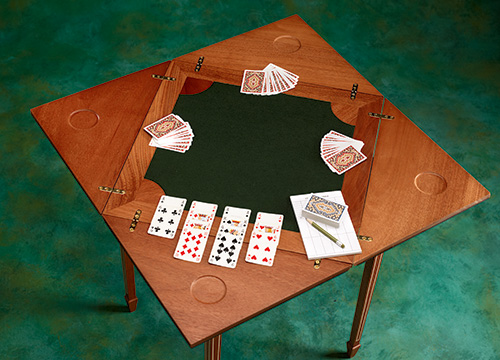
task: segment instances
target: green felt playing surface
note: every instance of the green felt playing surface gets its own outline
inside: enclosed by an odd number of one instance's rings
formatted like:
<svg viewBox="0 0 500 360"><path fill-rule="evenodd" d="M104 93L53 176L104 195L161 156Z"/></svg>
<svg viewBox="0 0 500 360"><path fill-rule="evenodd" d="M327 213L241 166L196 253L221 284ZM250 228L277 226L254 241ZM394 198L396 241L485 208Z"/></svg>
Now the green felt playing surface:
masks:
<svg viewBox="0 0 500 360"><path fill-rule="evenodd" d="M191 124L195 136L191 147L185 154L161 149L157 149L145 177L154 181L162 187L167 195L186 198L189 204L194 200L218 204L218 215L222 215L225 205L252 209L251 223L258 212L284 214L284 229L299 231L290 201L290 195L336 190L341 190L343 178L329 170L320 156L320 143L323 136L332 129L348 136L353 136L354 127L341 122L332 112L330 103L283 94L268 96L241 94L238 86L215 83L207 90L197 95L180 95L173 112Z"/></svg>

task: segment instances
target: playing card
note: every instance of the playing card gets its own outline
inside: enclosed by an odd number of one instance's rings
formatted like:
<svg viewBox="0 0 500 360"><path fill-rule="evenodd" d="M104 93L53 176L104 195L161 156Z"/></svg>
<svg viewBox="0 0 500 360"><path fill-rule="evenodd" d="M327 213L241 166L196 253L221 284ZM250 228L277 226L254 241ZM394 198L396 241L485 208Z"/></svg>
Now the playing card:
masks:
<svg viewBox="0 0 500 360"><path fill-rule="evenodd" d="M283 90L283 92L287 91L295 87L295 84L294 84L279 71L275 69L274 71L273 69L273 74L276 80L280 85L280 86Z"/></svg>
<svg viewBox="0 0 500 360"><path fill-rule="evenodd" d="M295 85L298 83L299 77L298 75L294 74L293 73L274 64L271 63L267 66L271 66L275 71L279 72L282 76L287 78Z"/></svg>
<svg viewBox="0 0 500 360"><path fill-rule="evenodd" d="M288 71L274 64L270 63L264 70L268 71L273 72L279 76L290 88L295 87L295 86L298 82L299 76Z"/></svg>
<svg viewBox="0 0 500 360"><path fill-rule="evenodd" d="M342 204L320 197L312 193L306 204L302 210L302 216L309 219L314 220L331 225L336 226L340 223L342 217L347 211L347 205Z"/></svg>
<svg viewBox="0 0 500 360"><path fill-rule="evenodd" d="M279 90L276 83L274 78L272 75L272 70L268 69L270 70L266 70L266 84L268 87L265 94L268 95L272 95L279 94L280 91Z"/></svg>
<svg viewBox="0 0 500 360"><path fill-rule="evenodd" d="M193 201L190 208L175 250L174 253L174 258L197 263L201 261L203 254L217 209L217 205L197 201Z"/></svg>
<svg viewBox="0 0 500 360"><path fill-rule="evenodd" d="M192 143L194 135L193 131L190 125L179 116L174 114L170 114L143 129L152 135L149 145L155 147L166 149L182 153L186 152L190 147Z"/></svg>
<svg viewBox="0 0 500 360"><path fill-rule="evenodd" d="M329 149L336 146L340 150L352 145L356 150L361 151L364 144L361 140L357 140L346 136L340 133L334 131L330 131L330 132L322 138L321 144L322 150Z"/></svg>
<svg viewBox="0 0 500 360"><path fill-rule="evenodd" d="M237 264L239 254L241 249L251 213L251 210L226 206L223 216L222 215L220 226L213 245L209 259L209 263L225 267L235 268Z"/></svg>
<svg viewBox="0 0 500 360"><path fill-rule="evenodd" d="M273 64L269 64L262 70L245 70L243 76L240 92L248 94L263 95L272 95L281 93L289 90L295 87L298 82L299 76L288 71Z"/></svg>
<svg viewBox="0 0 500 360"><path fill-rule="evenodd" d="M287 89L285 88L283 83L279 76L275 71L271 71L270 73L270 77L276 88L279 94L280 93L284 92L289 89Z"/></svg>
<svg viewBox="0 0 500 360"><path fill-rule="evenodd" d="M182 144L170 144L160 145L156 139L155 138L151 138L149 145L154 147L161 148L174 151L183 153L187 151L190 147L192 143Z"/></svg>
<svg viewBox="0 0 500 360"><path fill-rule="evenodd" d="M340 175L341 174L358 164L366 159L366 156L358 151L351 145L337 153L326 158L325 161L332 170Z"/></svg>
<svg viewBox="0 0 500 360"><path fill-rule="evenodd" d="M185 127L185 123L173 114L170 114L162 118L155 122L143 128L154 137L158 139L168 134L173 132L177 132Z"/></svg>
<svg viewBox="0 0 500 360"><path fill-rule="evenodd" d="M364 145L363 141L354 139L333 130L323 136L320 145L320 155L323 160L330 170L338 174L341 174L366 159L365 155L361 153L361 150Z"/></svg>
<svg viewBox="0 0 500 360"><path fill-rule="evenodd" d="M280 237L283 220L283 215L258 212L250 240L245 258L245 261L252 263L269 266L273 265Z"/></svg>
<svg viewBox="0 0 500 360"><path fill-rule="evenodd" d="M261 70L245 70L241 86L240 93L253 94L262 94L264 88L264 84L265 72Z"/></svg>
<svg viewBox="0 0 500 360"><path fill-rule="evenodd" d="M186 199L168 196L165 195L161 197L148 230L149 234L172 239L175 235L177 229L186 203Z"/></svg>

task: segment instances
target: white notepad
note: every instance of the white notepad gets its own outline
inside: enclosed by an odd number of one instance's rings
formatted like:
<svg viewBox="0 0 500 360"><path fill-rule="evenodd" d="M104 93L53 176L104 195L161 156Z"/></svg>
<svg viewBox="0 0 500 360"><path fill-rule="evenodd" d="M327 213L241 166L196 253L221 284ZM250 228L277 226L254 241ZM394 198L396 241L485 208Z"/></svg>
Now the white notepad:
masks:
<svg viewBox="0 0 500 360"><path fill-rule="evenodd" d="M302 209L306 206L311 194L307 194L290 196L291 202L308 258L310 260L332 257L357 254L362 251L348 212L343 217L338 227L329 225L316 221L315 222L324 229L339 240L346 246L343 249L325 236L312 226L306 220L302 215ZM345 204L341 191L333 191L329 192L313 193L319 196L341 204Z"/></svg>

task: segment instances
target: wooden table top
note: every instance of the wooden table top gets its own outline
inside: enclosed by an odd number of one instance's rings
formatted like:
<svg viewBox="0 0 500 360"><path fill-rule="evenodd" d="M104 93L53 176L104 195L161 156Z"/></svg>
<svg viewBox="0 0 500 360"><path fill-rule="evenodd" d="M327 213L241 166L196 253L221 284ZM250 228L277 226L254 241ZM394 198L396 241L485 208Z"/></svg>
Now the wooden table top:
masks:
<svg viewBox="0 0 500 360"><path fill-rule="evenodd" d="M191 346L195 346L273 307L330 279L488 198L490 193L384 97L298 16L293 16L141 71L32 109L33 115L162 304ZM324 260L317 271L306 257L299 233L283 231L275 263L272 268L245 263L241 258L235 270L209 265L206 253L200 265L177 260L172 256L178 237L172 241L148 235L147 228L163 190L156 184L143 178L156 149L148 146L149 138L142 128L171 112L180 93L197 93L209 87L213 81L239 86L244 69L262 69L269 63L273 63L300 75L299 85L288 94L332 102L334 114L345 122L355 125L354 138L363 139L368 160L346 173L342 190L358 233L374 237L372 242L361 242L362 253L355 256ZM128 231L137 209L143 210L135 232ZM216 219L206 249L211 249L220 219ZM100 190L102 186L124 190L124 195ZM391 120L372 117L369 112L393 116ZM356 99L351 99L352 84L358 84ZM163 75L176 80L159 80L151 75ZM246 253L249 231L241 253ZM200 69L196 70L200 57L204 58Z"/></svg>

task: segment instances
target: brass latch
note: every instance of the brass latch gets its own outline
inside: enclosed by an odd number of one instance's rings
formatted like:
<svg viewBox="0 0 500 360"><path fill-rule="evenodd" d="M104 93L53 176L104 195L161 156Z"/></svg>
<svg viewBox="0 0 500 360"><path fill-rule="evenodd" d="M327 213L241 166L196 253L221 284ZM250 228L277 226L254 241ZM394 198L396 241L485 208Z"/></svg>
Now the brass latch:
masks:
<svg viewBox="0 0 500 360"><path fill-rule="evenodd" d="M153 74L152 77L156 79L172 81L174 81L177 79L175 78L161 75Z"/></svg>
<svg viewBox="0 0 500 360"><path fill-rule="evenodd" d="M356 83L354 83L352 87L350 98L352 100L354 100L356 97L358 88L358 84Z"/></svg>
<svg viewBox="0 0 500 360"><path fill-rule="evenodd" d="M394 116L381 114L369 112L368 114L369 116L381 119L392 120L394 119Z"/></svg>
<svg viewBox="0 0 500 360"><path fill-rule="evenodd" d="M373 238L370 236L361 235L357 235L358 240L366 241L369 242L373 241Z"/></svg>
<svg viewBox="0 0 500 360"><path fill-rule="evenodd" d="M108 192L115 194L123 195L126 194L126 191L121 189L115 189L110 187L104 186L99 186L99 190L101 191Z"/></svg>
<svg viewBox="0 0 500 360"><path fill-rule="evenodd" d="M139 221L139 219L141 215L142 211L139 209L138 209L135 214L130 226L129 231L131 232L135 231L135 229Z"/></svg>
<svg viewBox="0 0 500 360"><path fill-rule="evenodd" d="M197 64L195 68L195 72L199 72L199 71L201 68L202 64L204 60L204 56L200 56L198 60Z"/></svg>

